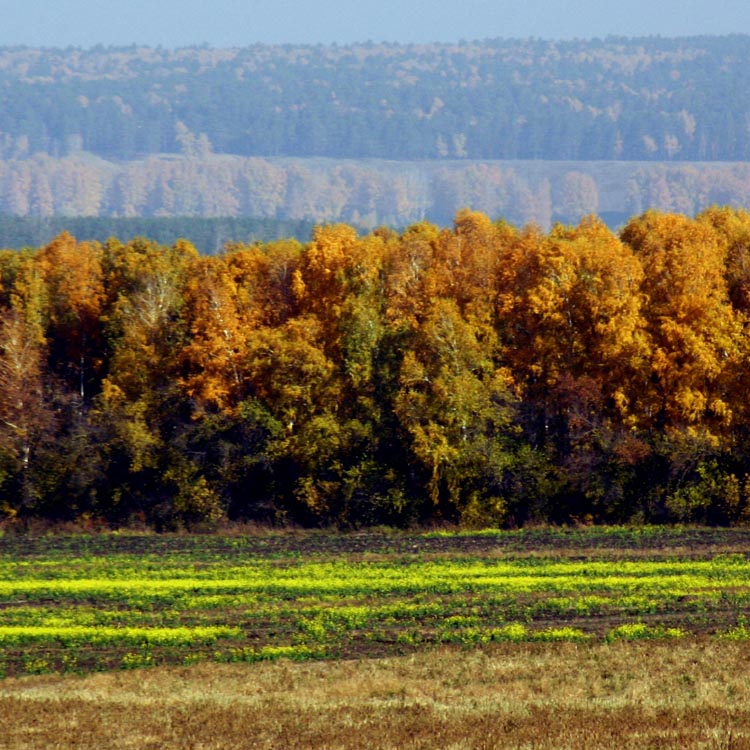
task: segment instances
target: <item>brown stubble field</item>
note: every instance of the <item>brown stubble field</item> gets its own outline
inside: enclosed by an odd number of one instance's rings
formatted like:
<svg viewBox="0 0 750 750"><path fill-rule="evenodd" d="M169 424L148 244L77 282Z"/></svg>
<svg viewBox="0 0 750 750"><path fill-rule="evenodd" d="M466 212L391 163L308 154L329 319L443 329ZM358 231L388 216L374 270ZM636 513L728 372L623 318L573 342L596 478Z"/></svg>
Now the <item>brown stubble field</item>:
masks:
<svg viewBox="0 0 750 750"><path fill-rule="evenodd" d="M474 650L441 648L401 657L341 661L260 663L244 665L205 664L78 676L40 676L5 680L0 686L0 749L5 750L101 750L109 748L148 750L191 750L326 748L367 750L533 748L540 750L625 749L738 750L750 747L750 691L748 642L706 641L681 642L619 642L611 644L501 644Z"/></svg>

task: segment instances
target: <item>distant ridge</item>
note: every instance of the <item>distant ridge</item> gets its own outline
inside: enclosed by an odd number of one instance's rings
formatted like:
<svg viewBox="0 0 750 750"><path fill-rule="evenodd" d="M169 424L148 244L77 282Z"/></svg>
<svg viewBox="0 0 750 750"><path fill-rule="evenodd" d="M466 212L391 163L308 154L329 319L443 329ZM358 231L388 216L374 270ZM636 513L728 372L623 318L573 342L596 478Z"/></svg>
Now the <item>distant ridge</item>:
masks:
<svg viewBox="0 0 750 750"><path fill-rule="evenodd" d="M128 47L80 49L0 48L0 212L11 216L248 217L261 220L327 223L341 221L367 229L382 224L399 227L424 219L448 225L459 208L468 206L516 224L574 222L590 212L600 213L613 228L649 207L692 214L711 204L750 206L750 35L681 37L611 38L590 41L492 40L454 44L364 44L343 46L257 45L237 49Z"/></svg>
<svg viewBox="0 0 750 750"><path fill-rule="evenodd" d="M171 50L143 47L75 49L0 48L0 90L3 106L0 158L23 158L41 152L57 157L83 150L111 160L129 160L163 152L202 155L212 151L236 155L353 158L372 157L405 160L453 158L488 159L743 161L750 159L750 35L681 37L611 38L590 41L490 40L452 44L366 44L342 46L257 45L234 49L188 48Z"/></svg>

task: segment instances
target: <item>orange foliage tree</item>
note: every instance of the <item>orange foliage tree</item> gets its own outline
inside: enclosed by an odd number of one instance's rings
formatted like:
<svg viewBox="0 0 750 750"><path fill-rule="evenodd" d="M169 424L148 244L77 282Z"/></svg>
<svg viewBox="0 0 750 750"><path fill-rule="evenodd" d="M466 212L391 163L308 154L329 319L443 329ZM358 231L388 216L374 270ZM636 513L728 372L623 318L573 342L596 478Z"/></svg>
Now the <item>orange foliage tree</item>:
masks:
<svg viewBox="0 0 750 750"><path fill-rule="evenodd" d="M696 218L651 212L631 220L618 237L594 216L570 226L516 228L465 208L448 228L420 222L399 233L383 228L362 236L346 224L318 228L308 244L285 239L265 246L232 244L218 256L202 257L184 240L168 248L143 239L85 244L64 233L39 251L0 252L0 509L8 515L101 516L113 524L140 517L162 529L213 523L229 517L321 524L405 523L439 518L469 525L522 523L527 520L677 520L736 524L750 515L750 412L746 397L750 382L750 213L712 207Z"/></svg>

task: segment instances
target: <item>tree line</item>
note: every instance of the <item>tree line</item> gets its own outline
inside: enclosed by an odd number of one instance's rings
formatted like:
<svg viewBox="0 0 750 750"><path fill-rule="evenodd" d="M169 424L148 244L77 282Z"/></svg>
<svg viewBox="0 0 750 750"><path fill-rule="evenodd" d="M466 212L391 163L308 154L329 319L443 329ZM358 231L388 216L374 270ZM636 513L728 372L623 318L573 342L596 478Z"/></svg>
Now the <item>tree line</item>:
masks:
<svg viewBox="0 0 750 750"><path fill-rule="evenodd" d="M293 237L301 241L309 240L315 225L312 221L240 217L170 217L44 216L15 216L0 213L0 248L20 249L37 247L47 244L67 230L79 239L103 243L111 237L116 237L127 242L134 237L147 237L161 245L171 245L181 238L190 236L192 245L201 253L212 254L219 253L228 242L267 242L272 240Z"/></svg>
<svg viewBox="0 0 750 750"><path fill-rule="evenodd" d="M513 159L747 161L750 153L747 114L750 109L750 35L557 41L493 39L455 44L396 45L371 43L345 46L263 45L230 49L187 48L172 50L145 47L69 49L0 48L0 88L3 104L0 158L22 158L42 152L58 157L84 150L112 160L130 160L157 153L205 154L211 152L249 156L324 156L341 158L444 159Z"/></svg>
<svg viewBox="0 0 750 750"><path fill-rule="evenodd" d="M113 226L118 237L136 227L137 233L170 245L169 232L183 222L185 233L201 251L214 251L228 240L245 240L259 225L261 233L252 239L274 239L278 230L296 236L314 223L342 222L369 229L384 225L402 228L423 219L446 226L464 205L522 226L534 222L548 230L555 222L576 223L584 216L596 212L611 226L618 227L647 207L692 214L712 204L745 206L750 204L750 168L747 163L580 162L433 160L423 163L386 160L276 159L233 157L216 155L156 157L118 164L81 153L58 159L39 154L30 159L0 160L0 215L28 217L32 228L64 227L66 220L76 236L100 239L104 227ZM8 241L0 225L0 246L18 246ZM109 221L96 222L94 217L110 217Z"/></svg>
<svg viewBox="0 0 750 750"><path fill-rule="evenodd" d="M531 224L520 228L469 210L458 212L451 229L420 222L401 232L381 228L362 235L346 224L319 226L308 243L285 239L263 244L229 244L221 255L202 256L184 239L166 247L148 239L82 243L66 232L38 250L0 252L0 511L8 519L90 520L114 526L139 522L163 529L212 525L225 519L338 526L448 522L518 526L531 522L690 522L734 524L750 521L750 337L750 212L714 207L695 216L647 211L615 234L595 216L545 232Z"/></svg>

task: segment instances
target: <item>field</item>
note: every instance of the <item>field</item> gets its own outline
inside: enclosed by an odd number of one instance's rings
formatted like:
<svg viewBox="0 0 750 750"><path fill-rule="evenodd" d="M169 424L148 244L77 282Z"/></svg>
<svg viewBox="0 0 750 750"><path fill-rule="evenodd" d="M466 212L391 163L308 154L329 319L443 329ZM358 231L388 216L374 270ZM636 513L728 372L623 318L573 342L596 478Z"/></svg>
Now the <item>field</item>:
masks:
<svg viewBox="0 0 750 750"><path fill-rule="evenodd" d="M93 535L89 536L0 537L0 749L68 747L198 748L355 747L389 748L600 747L750 748L750 530L616 528L461 534L352 533L344 535L320 532L213 536ZM251 745L238 740L253 735Z"/></svg>

